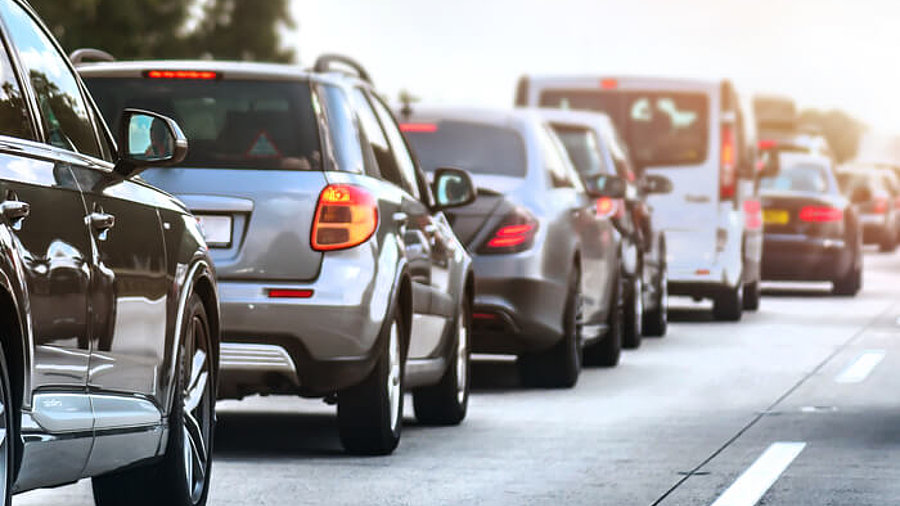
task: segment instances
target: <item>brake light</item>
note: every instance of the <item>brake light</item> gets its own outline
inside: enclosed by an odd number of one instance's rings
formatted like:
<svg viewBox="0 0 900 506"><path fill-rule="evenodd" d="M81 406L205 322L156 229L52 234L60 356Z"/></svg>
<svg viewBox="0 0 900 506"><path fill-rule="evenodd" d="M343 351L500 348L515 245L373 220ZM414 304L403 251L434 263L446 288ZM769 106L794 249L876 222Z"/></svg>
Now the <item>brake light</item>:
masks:
<svg viewBox="0 0 900 506"><path fill-rule="evenodd" d="M873 206L872 212L876 214L886 214L888 207L887 199L883 197L876 197L874 201Z"/></svg>
<svg viewBox="0 0 900 506"><path fill-rule="evenodd" d="M615 215L617 206L616 201L613 199L608 197L605 197L597 199L596 204L596 211L598 216L605 217L611 217Z"/></svg>
<svg viewBox="0 0 900 506"><path fill-rule="evenodd" d="M616 89L618 86L618 80L611 78L601 79L600 85L601 89L608 90Z"/></svg>
<svg viewBox="0 0 900 506"><path fill-rule="evenodd" d="M207 71L173 70L151 70L144 73L144 77L152 79L175 79L198 80L217 80L220 76L217 72Z"/></svg>
<svg viewBox="0 0 900 506"><path fill-rule="evenodd" d="M481 249L479 253L492 254L515 253L527 250L533 245L535 236L538 228L538 223L530 213L524 209L519 208L508 215L495 230L490 238Z"/></svg>
<svg viewBox="0 0 900 506"><path fill-rule="evenodd" d="M763 227L762 211L762 207L760 202L756 200L745 200L744 203L745 225L746 229L751 230L757 230Z"/></svg>
<svg viewBox="0 0 900 506"><path fill-rule="evenodd" d="M438 127L436 124L426 123L404 123L399 125L401 132L408 133L434 133L438 131Z"/></svg>
<svg viewBox="0 0 900 506"><path fill-rule="evenodd" d="M835 222L843 220L843 211L840 209L827 206L804 206L799 213L799 219L804 222L814 223Z"/></svg>
<svg viewBox="0 0 900 506"><path fill-rule="evenodd" d="M317 251L328 251L351 248L367 241L374 233L377 227L378 219L377 206L375 200L369 192L359 187L341 184L334 184L326 187L320 195L312 228L311 238L312 248Z"/></svg>
<svg viewBox="0 0 900 506"><path fill-rule="evenodd" d="M763 151L776 148L778 144L776 140L759 140L758 143L758 150Z"/></svg>
<svg viewBox="0 0 900 506"><path fill-rule="evenodd" d="M732 200L735 195L737 178L736 167L736 149L734 131L731 125L723 124L721 130L720 171L720 201Z"/></svg>

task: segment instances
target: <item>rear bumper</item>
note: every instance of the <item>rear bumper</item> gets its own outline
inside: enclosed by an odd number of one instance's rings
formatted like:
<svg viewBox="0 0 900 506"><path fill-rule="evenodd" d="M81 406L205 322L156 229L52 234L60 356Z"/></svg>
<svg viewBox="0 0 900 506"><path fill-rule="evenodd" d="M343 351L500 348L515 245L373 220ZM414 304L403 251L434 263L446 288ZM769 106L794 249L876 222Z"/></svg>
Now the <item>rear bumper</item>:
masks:
<svg viewBox="0 0 900 506"><path fill-rule="evenodd" d="M542 275L540 263L537 256L527 252L518 255L478 256L474 258L475 284L473 335L473 351L480 353L515 354L546 349L557 343L562 336L562 318L568 288L565 282Z"/></svg>
<svg viewBox="0 0 900 506"><path fill-rule="evenodd" d="M376 274L372 258L367 262L356 258L366 254L349 251L327 256L317 282L301 284L219 281L223 350L246 351L252 349L235 345L269 345L269 358L249 366L246 355L223 364L220 382L221 395L233 397L257 393L286 393L316 396L326 394L358 384L370 373L378 356L376 345L394 292L394 273ZM276 299L268 298L268 290L275 288L313 290L310 298ZM281 348L293 364L296 374L292 375L284 360L274 357L281 354L276 348Z"/></svg>
<svg viewBox="0 0 900 506"><path fill-rule="evenodd" d="M763 279L769 280L820 281L830 281L846 273L853 261L853 254L842 239L814 238L801 235L785 234L766 234L764 240L763 267Z"/></svg>

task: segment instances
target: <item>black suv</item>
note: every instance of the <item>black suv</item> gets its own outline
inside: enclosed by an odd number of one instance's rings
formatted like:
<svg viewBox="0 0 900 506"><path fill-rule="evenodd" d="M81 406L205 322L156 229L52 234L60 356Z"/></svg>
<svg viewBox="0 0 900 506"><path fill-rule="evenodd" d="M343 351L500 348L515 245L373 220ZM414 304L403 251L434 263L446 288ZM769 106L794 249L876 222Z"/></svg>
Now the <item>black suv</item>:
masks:
<svg viewBox="0 0 900 506"><path fill-rule="evenodd" d="M176 163L185 157L188 143L177 124L165 117L138 110L124 110L116 143L69 61L30 7L23 0L0 0L0 229L0 473L0 497L10 505L12 492L60 485L92 476L96 504L204 505L208 494L216 394L219 316L215 275L197 222L177 200L134 177L143 169Z"/></svg>

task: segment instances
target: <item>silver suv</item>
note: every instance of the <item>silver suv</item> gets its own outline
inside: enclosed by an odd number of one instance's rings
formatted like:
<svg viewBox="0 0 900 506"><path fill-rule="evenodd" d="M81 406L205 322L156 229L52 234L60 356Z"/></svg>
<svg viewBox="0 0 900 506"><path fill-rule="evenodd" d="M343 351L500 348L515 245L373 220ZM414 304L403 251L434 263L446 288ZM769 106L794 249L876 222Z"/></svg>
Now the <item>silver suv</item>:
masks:
<svg viewBox="0 0 900 506"><path fill-rule="evenodd" d="M399 441L405 387L413 390L417 418L424 423L457 424L465 417L468 395L468 333L473 283L470 259L441 210L470 203L475 195L469 176L461 170L443 170L435 181L437 199L410 152L391 113L374 91L366 71L348 58L324 55L309 72L293 66L212 62L106 62L77 65L103 112L112 122L123 105L147 108L178 118L191 141L191 151L181 167L147 171L143 178L181 198L200 220L217 269L222 311L221 397L238 398L252 394L296 394L336 401L341 439L346 449L354 453L381 454L392 453Z"/></svg>

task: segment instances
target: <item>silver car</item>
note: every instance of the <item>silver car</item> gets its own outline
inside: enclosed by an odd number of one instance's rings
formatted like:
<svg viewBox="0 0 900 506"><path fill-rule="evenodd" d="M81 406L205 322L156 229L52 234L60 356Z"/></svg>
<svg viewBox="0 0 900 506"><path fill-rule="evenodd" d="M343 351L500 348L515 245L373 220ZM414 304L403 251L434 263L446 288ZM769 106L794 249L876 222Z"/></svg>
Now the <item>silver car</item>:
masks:
<svg viewBox="0 0 900 506"><path fill-rule="evenodd" d="M112 120L123 105L152 108L179 119L192 143L190 153L181 168L146 171L143 178L183 199L202 224L217 268L222 312L221 397L238 398L252 394L297 394L336 401L342 443L352 453L389 454L399 442L404 388L413 390L417 417L424 423L455 424L465 418L468 396L468 333L473 285L471 260L441 210L468 203L475 196L468 175L461 171L443 171L436 184L456 189L452 195L443 191L436 201L388 109L373 91L366 70L344 57L324 56L311 72L292 66L211 62L112 62L78 65L104 114ZM345 66L356 75L332 71L333 65Z"/></svg>
<svg viewBox="0 0 900 506"><path fill-rule="evenodd" d="M608 217L600 216L558 138L537 110L474 110L419 108L402 118L402 127L427 171L446 166L462 168L472 173L478 189L478 199L471 205L454 210L450 215L454 229L473 254L476 280L472 349L481 353L516 354L523 382L532 386L571 387L576 383L582 363L582 346L586 363L614 366L620 358L622 322L622 280L620 273L619 233Z"/></svg>

